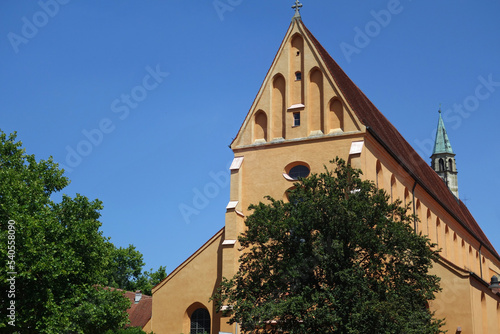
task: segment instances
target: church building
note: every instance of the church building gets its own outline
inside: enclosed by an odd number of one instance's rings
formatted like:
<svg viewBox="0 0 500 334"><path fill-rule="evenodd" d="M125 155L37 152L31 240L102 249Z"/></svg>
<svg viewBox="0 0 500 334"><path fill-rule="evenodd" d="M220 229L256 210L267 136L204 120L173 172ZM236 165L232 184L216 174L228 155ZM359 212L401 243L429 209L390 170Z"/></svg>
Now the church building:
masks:
<svg viewBox="0 0 500 334"><path fill-rule="evenodd" d="M396 129L349 78L302 22L297 1L295 14L276 55L251 107L230 147L234 153L234 159L230 167L231 177L230 200L226 207L225 226L212 237L153 289L151 320L144 329L159 334L202 333L219 334L240 333L238 324L228 325L229 318L223 316L209 299L216 290L223 277L231 278L238 270L239 248L238 237L245 229L245 217L251 214L248 209L250 204L262 201L265 194L281 200L297 178L314 173L321 173L330 160L337 156L363 171L363 177L374 181L377 186L386 190L392 200L401 199L404 204L411 203L411 209L420 218L413 227L415 232L427 235L442 251L431 272L440 277L442 290L428 306L437 318L445 318L447 324L442 328L450 333L500 334L500 295L493 288L492 277L500 275L500 257L465 205L459 198L457 175L457 164L440 112L438 116L438 129L430 165L424 161Z"/></svg>

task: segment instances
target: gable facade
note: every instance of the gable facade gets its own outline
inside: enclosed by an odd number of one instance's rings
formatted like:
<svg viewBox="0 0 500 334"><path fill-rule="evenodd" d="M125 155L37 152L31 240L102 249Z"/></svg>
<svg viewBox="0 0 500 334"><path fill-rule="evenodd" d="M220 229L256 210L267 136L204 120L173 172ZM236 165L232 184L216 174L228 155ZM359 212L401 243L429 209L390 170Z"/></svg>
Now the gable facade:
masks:
<svg viewBox="0 0 500 334"><path fill-rule="evenodd" d="M500 298L487 288L491 276L500 274L500 257L466 207L448 188L441 178L413 149L392 125L347 76L305 26L299 17L294 17L276 56L251 107L231 145L235 158L231 167L230 201L226 209L225 227L153 290L153 314L150 327L158 334L192 333L190 318L196 309L206 309L211 316L210 333L238 333L237 325L229 326L226 318L222 318L209 299L223 277L232 277L238 269L239 247L237 238L245 229L244 218L249 215L248 205L262 201L265 195L286 199L286 191L292 187L296 173L320 173L336 155L362 170L365 177L387 191L392 200L401 199L405 205L409 203L420 219L414 222L414 232L427 235L441 250L442 258L434 265L433 272L442 278L442 292L429 305L438 318L446 318L446 329L453 334L459 329L464 333L500 333Z"/></svg>

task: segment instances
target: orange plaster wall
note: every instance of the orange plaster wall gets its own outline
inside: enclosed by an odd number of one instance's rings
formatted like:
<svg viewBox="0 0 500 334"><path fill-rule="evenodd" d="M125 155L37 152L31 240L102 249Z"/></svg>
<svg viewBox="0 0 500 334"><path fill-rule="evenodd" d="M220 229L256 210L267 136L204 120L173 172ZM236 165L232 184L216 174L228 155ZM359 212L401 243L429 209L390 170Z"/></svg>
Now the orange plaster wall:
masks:
<svg viewBox="0 0 500 334"><path fill-rule="evenodd" d="M446 317L448 331L454 334L458 326L462 326L462 333L483 333L481 309L481 295L478 287L473 287L468 271L473 271L481 277L479 249L479 242L471 235L419 185L415 185L415 181L381 145L367 132L342 97L342 93L331 79L299 26L295 24L288 32L273 64L235 140L231 146L236 156L243 156L244 160L240 169L231 173L230 201L238 201L237 209L226 212L226 230L228 239L234 239L245 229L244 220L235 210L249 216L248 206L265 200L262 196L269 195L277 199L284 199L286 190L293 186L293 182L286 180L283 175L286 166L299 160L309 165L312 173L321 173L325 164L330 168L329 160L337 156L351 162L354 167L363 169L364 178L375 181L391 195L394 201L397 197L408 203L412 200L411 210L415 209L421 221L417 225L417 233L427 234L442 250L442 257L454 263L450 266L437 262L432 272L442 278L443 290L431 304L431 309L436 311L438 317ZM208 308L213 320L212 334L221 331L234 332L234 328L225 324L228 319L219 319L209 300L222 275L229 277L237 270L238 246L220 246L225 237L221 234L215 237L178 270L154 291L152 327L156 334L171 334L188 333L189 318L185 311L194 303L198 302ZM498 298L487 294L489 333L500 333L498 329ZM483 269L485 275L499 271L500 261L483 251L485 258ZM339 129L336 121L332 121L331 103L338 99L342 106L342 125ZM365 144L361 155L349 157L349 152L352 142L364 140ZM293 111L301 111L301 127L292 127ZM295 80L296 71L302 71L302 80ZM305 105L297 109L288 107L299 103ZM378 174L376 164L381 164ZM256 120L256 112L262 116ZM320 114L312 115L313 110ZM340 108L337 102L335 110Z"/></svg>
<svg viewBox="0 0 500 334"><path fill-rule="evenodd" d="M473 307L472 289L470 283L470 279L466 272L460 272L452 269L448 266L442 263L435 263L430 273L436 275L441 278L441 285L442 291L436 295L436 300L429 302L430 310L436 312L436 318L440 319L445 318L446 322L444 329L451 333L455 333L458 327L462 327L462 333L475 333L473 330L473 319L472 315Z"/></svg>
<svg viewBox="0 0 500 334"><path fill-rule="evenodd" d="M498 261L490 254L485 251L479 256L479 243L447 212L431 197L421 188L417 184L414 201L419 203L419 209L415 204L415 210L421 220L417 225L418 231L430 237L431 241L438 244L436 248L441 250L440 254L444 259L434 265L431 273L440 277L442 290L430 304L431 311L436 311L436 318L445 318L446 324L443 329L451 333L456 333L458 327L462 327L462 333L500 333L500 298L492 294L484 284L471 277L468 272L472 271L487 283L498 268ZM414 182L408 174L380 147L367 136L366 147L363 169L367 178L375 181L377 177L376 168L377 161L381 161L381 174L383 179L378 181L389 194L391 190L391 175L395 176L399 196L405 187L411 192ZM481 295L484 291L485 302L481 302ZM482 310L485 306L481 303L486 303L486 311ZM479 261L483 261L481 268Z"/></svg>
<svg viewBox="0 0 500 334"><path fill-rule="evenodd" d="M249 214L248 206L252 203L266 202L264 196L269 195L276 199L283 199L286 191L293 186L293 182L282 177L286 167L290 164L299 161L303 162L309 165L312 173L323 173L325 164L330 170L334 166L328 162L338 156L348 161L351 143L362 139L362 135L358 135L325 140L315 140L308 143L291 143L280 145L275 145L257 150L238 152L237 153L244 156L244 161L240 172L244 174L241 186L240 209L245 215Z"/></svg>
<svg viewBox="0 0 500 334"><path fill-rule="evenodd" d="M152 330L151 321L150 319L143 328L143 331L149 334Z"/></svg>
<svg viewBox="0 0 500 334"><path fill-rule="evenodd" d="M218 233L197 252L178 268L171 273L168 277L153 290L153 312L151 322L151 327L155 334L172 334L189 333L189 314L188 310L193 305L197 306L189 312L199 307L204 307L209 311L212 321L212 333L218 333L220 329L220 321L216 315L214 303L208 301L214 292L214 288L220 283L221 261L222 254L221 245L224 237L223 230Z"/></svg>

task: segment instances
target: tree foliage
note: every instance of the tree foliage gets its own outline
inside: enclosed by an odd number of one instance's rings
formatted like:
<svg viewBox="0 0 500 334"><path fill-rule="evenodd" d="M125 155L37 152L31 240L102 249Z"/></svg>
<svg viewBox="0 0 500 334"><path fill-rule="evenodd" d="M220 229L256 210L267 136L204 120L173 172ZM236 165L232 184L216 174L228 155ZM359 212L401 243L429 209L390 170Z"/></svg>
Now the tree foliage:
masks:
<svg viewBox="0 0 500 334"><path fill-rule="evenodd" d="M110 265L108 276L108 286L122 289L130 291L135 291L135 282L141 275L142 267L144 266L143 255L132 245L130 245L126 248L119 247L113 250L111 257L112 257L112 262Z"/></svg>
<svg viewBox="0 0 500 334"><path fill-rule="evenodd" d="M127 327L127 328L114 331L110 330L104 333L107 334L154 334L153 332L149 333L144 332L141 328L133 327Z"/></svg>
<svg viewBox="0 0 500 334"><path fill-rule="evenodd" d="M14 302L15 318L1 317L0 328L9 332L34 333L72 333L99 334L124 327L128 322L127 309L131 304L119 291L103 288L106 284L110 268L114 267L112 255L117 251L99 229L101 225L99 220L102 203L98 200L91 200L78 194L74 198L64 195L58 204L50 197L67 186L70 182L52 159L36 161L35 156L26 154L15 134L7 135L0 131L0 268L0 287L2 291L0 301L1 314Z"/></svg>
<svg viewBox="0 0 500 334"><path fill-rule="evenodd" d="M153 287L166 277L167 275L165 266L160 266L157 271L150 270L142 272L144 264L143 260L143 256L133 245L129 245L126 249L121 247L113 249L111 256L112 259L107 276L107 286L121 289L129 291L141 290L143 294L151 295Z"/></svg>
<svg viewBox="0 0 500 334"><path fill-rule="evenodd" d="M136 282L136 290L141 290L144 294L148 295L152 295L152 291L153 287L160 283L163 279L167 277L166 266L160 266L157 271L153 271L153 268L148 271L144 271L141 275Z"/></svg>
<svg viewBox="0 0 500 334"><path fill-rule="evenodd" d="M313 174L297 182L294 189L289 191L289 202L267 198L270 202L249 206L253 213L246 220L247 230L238 238L242 248L239 270L232 279L224 279L214 298L219 306L231 305L231 323L239 323L243 332L250 333L377 333L440 333L441 320L436 320L426 307L427 301L432 300L439 289L439 278L428 273L438 255L426 237L415 234L412 227L415 217L408 213L409 207L402 207L400 200L389 204L389 198L383 190L378 190L372 181L361 180L361 171L352 168L342 160L336 158L334 172L327 169L321 175Z"/></svg>

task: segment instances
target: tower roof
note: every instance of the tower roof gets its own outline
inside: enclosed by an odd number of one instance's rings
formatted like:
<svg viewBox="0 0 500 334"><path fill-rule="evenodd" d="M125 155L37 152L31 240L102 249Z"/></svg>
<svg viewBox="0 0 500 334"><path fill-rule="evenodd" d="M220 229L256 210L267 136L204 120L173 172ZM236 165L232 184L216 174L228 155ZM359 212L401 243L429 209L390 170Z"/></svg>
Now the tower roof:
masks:
<svg viewBox="0 0 500 334"><path fill-rule="evenodd" d="M439 117L438 124L435 141L433 152L433 155L437 154L441 154L445 153L450 154L454 154L447 134L441 114L441 109L439 112Z"/></svg>

